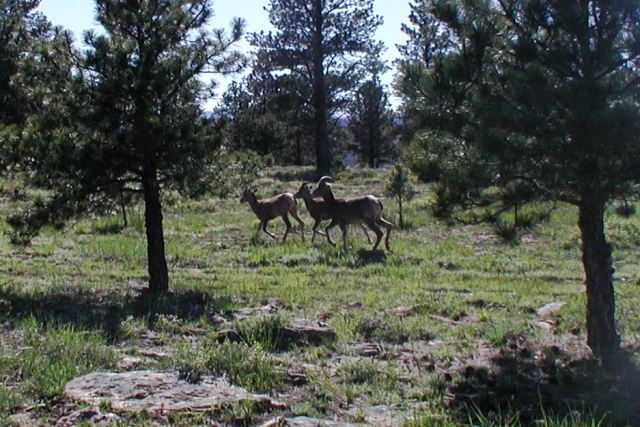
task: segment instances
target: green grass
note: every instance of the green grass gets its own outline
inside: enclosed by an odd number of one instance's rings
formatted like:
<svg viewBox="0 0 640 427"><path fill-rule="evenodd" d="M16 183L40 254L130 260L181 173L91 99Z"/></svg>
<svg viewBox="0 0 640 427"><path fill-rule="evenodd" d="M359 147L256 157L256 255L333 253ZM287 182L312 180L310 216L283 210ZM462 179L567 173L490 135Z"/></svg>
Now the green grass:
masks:
<svg viewBox="0 0 640 427"><path fill-rule="evenodd" d="M278 315L271 315L267 316L261 316L249 318L235 323L235 327L240 339L244 343L250 346L258 346L270 352L273 352L282 348L283 344L282 335L282 329L286 323L285 319Z"/></svg>
<svg viewBox="0 0 640 427"><path fill-rule="evenodd" d="M0 357L0 375L13 387L3 389L0 393L4 396L3 403L0 407L0 414L6 414L17 401L19 396L32 396L37 399L45 399L59 396L69 380L90 372L112 369L116 365L117 357L116 352L106 344L101 336L94 332L77 328L73 326L42 325L32 316L21 322L16 328L20 333L13 342L8 342Z"/></svg>
<svg viewBox="0 0 640 427"><path fill-rule="evenodd" d="M267 392L281 387L284 381L284 376L277 360L269 353L262 349L259 344L253 345L227 341L220 343L210 341L201 346L177 346L177 351L171 365L181 371L183 376L189 381L197 382L203 374L225 375L231 383L244 387L251 391L262 392Z"/></svg>
<svg viewBox="0 0 640 427"><path fill-rule="evenodd" d="M5 236L0 243L0 424L21 405L59 401L66 380L93 370L113 370L124 353L135 355L152 345L168 356L159 360L143 359L139 368L179 368L190 381L204 374L226 375L230 381L256 391L290 395L290 414L362 420L368 406L390 405L407 426L469 424L492 425L491 413L522 422L556 413L549 425L571 425L572 407L584 408L581 423L609 425L637 419L632 406L614 390L635 390L631 385L615 383L615 376L594 373L579 363L585 356L585 299L576 211L561 204L549 221L525 230L516 243L503 243L491 226L450 226L433 218L429 207L434 195L428 185L419 184L417 197L405 207L409 230L392 230L392 253L371 253L363 234L351 226L349 252L330 246L322 235L310 243L310 220L303 207L301 216L307 224L307 240L293 233L285 244L263 234L253 237L258 222L250 209L235 198L187 201L172 193L165 196L164 219L172 294L150 300L138 291L146 283L146 246L141 205L128 209L130 227L122 230L120 213L79 221L62 232L47 229L27 248L12 247ZM614 252L618 328L624 340L632 346L640 326L640 266L636 260L640 242L640 217L621 217L612 211L606 218L607 230ZM282 326L293 319L326 324L337 333L338 341L318 346L283 345L279 332ZM380 194L388 171L354 169L338 175L334 189L339 195ZM310 171L306 168L272 168L257 181L261 196L297 189ZM234 309L260 307L273 300L279 301L280 311L243 320L234 319ZM539 327L536 309L550 302L564 302L550 330ZM239 342L218 342L216 317L223 316L238 332ZM569 380L588 385L539 404L536 387L552 393L555 386L570 391ZM487 399L481 386L483 378L487 394L526 390L527 399L510 404L508 399ZM258 409L237 407L228 416L249 423L261 422ZM557 367L535 365L552 345L564 351ZM364 358L351 349L354 342L379 345L381 354ZM294 386L287 381L286 371L303 372L308 382ZM478 362L487 371L477 377L464 375L466 367ZM384 199L385 217L396 218L398 208L391 199ZM269 228L281 237L284 223L276 218ZM5 216L16 207L7 201L0 203L0 215ZM531 371L521 378L504 366ZM186 415L175 422L183 425L198 424ZM148 418L127 420L132 425L150 424ZM339 228L334 229L333 239L341 243ZM158 335L151 344L148 335L152 332ZM410 309L397 315L398 306Z"/></svg>

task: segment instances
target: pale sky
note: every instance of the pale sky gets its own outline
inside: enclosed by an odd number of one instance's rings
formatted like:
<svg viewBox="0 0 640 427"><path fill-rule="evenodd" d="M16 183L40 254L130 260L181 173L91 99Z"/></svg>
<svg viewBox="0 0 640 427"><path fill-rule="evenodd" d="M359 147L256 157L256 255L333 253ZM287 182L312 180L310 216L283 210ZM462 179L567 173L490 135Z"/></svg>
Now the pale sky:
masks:
<svg viewBox="0 0 640 427"><path fill-rule="evenodd" d="M95 3L91 0L41 0L39 9L44 13L53 24L62 26L72 31L75 35L76 41L80 42L82 32L95 26ZM268 0L212 0L215 17L210 21L213 28L229 28L232 17L242 17L247 21L246 33L272 30L264 6L268 4ZM392 66L392 61L399 55L395 45L406 41L406 37L400 30L401 23L408 21L409 10L409 0L374 0L375 12L383 17L384 23L377 31L376 38L383 41L387 48L383 58L388 61L388 65ZM216 95L220 96L230 81L241 78L241 75L224 79L220 77L216 78L220 85ZM383 83L389 85L393 79L393 69L383 77ZM239 46L243 50L248 50L250 45L244 40ZM392 103L396 104L396 100L392 98Z"/></svg>

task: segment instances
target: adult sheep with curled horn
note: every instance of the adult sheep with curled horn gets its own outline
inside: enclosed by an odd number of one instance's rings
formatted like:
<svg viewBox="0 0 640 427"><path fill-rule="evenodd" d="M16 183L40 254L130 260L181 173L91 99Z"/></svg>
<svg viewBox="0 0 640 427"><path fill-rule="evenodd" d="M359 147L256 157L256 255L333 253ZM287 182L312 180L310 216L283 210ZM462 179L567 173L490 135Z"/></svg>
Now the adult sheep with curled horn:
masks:
<svg viewBox="0 0 640 427"><path fill-rule="evenodd" d="M304 240L304 223L299 217L297 213L297 202L291 193L283 193L267 199L258 200L255 194L257 190L246 187L240 200L241 203L247 202L260 221L259 227L256 233L256 236L261 229L272 238L276 239L277 237L267 230L267 223L271 220L277 217L281 217L286 225L286 230L282 242L286 241L287 236L291 228L291 223L288 217L289 213L299 223L302 240Z"/></svg>
<svg viewBox="0 0 640 427"><path fill-rule="evenodd" d="M294 199L302 198L304 201L310 216L315 220L312 228L313 232L311 241L313 242L316 234L325 235L327 234L317 229L322 221L331 219L327 204L323 198L319 197L313 197L311 189L312 185L308 182L303 182L298 190L294 195ZM364 224L359 224L365 234L368 241L371 245L372 242L368 232Z"/></svg>
<svg viewBox="0 0 640 427"><path fill-rule="evenodd" d="M335 198L331 186L332 178L328 176L322 176L318 182L317 187L312 194L313 197L319 197L323 198L326 204L330 217L332 221L325 229L329 242L333 245L335 245L329 234L329 230L337 225L341 228L343 236L343 241L344 249L347 250L347 240L348 226L351 224L365 224L375 232L377 238L372 250L376 250L382 238L383 233L379 226L384 227L387 231L385 241L385 247L390 252L389 240L391 228L394 226L382 217L383 206L380 200L374 196L370 195L351 198Z"/></svg>

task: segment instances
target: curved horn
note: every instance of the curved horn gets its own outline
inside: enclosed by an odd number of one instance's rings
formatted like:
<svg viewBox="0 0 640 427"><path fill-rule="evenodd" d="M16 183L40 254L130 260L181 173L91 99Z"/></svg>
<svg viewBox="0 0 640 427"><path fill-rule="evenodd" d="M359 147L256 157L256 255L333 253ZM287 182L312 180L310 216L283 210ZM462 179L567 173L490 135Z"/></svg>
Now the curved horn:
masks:
<svg viewBox="0 0 640 427"><path fill-rule="evenodd" d="M318 185L322 184L326 182L330 183L334 182L333 178L329 176L323 176L319 179L318 184Z"/></svg>

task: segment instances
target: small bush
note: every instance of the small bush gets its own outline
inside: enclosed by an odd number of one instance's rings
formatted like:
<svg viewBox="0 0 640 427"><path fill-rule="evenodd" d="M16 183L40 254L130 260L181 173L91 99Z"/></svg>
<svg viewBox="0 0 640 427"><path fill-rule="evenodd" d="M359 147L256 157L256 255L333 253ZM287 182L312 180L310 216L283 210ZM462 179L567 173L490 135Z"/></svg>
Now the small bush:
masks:
<svg viewBox="0 0 640 427"><path fill-rule="evenodd" d="M385 363L367 359L350 361L344 363L339 366L336 373L339 381L344 387L344 392L348 403L355 403L362 396L368 396L372 404L389 404L397 402L400 398L399 379L396 369L390 366Z"/></svg>
<svg viewBox="0 0 640 427"><path fill-rule="evenodd" d="M206 370L216 375L226 375L232 383L242 386L252 391L267 392L282 385L284 378L283 372L279 369L275 360L258 345L250 346L245 343L235 343L227 341L213 347L205 353L204 365Z"/></svg>
<svg viewBox="0 0 640 427"><path fill-rule="evenodd" d="M337 373L342 383L349 384L368 384L387 385L391 387L398 381L398 376L394 369L371 360L359 360L359 361L343 363L338 369Z"/></svg>
<svg viewBox="0 0 640 427"><path fill-rule="evenodd" d="M448 414L440 413L433 413L427 409L419 412L414 413L411 417L407 418L403 421L403 427L455 427L461 424L450 419Z"/></svg>
<svg viewBox="0 0 640 427"><path fill-rule="evenodd" d="M620 216L625 218L629 218L635 215L636 213L636 206L635 204L625 201L621 203L616 205L614 209L615 213Z"/></svg>
<svg viewBox="0 0 640 427"><path fill-rule="evenodd" d="M241 339L248 345L253 346L258 345L267 351L274 351L281 348L283 345L281 338L281 332L285 324L281 316L277 315L265 316L246 319L236 323L236 330Z"/></svg>
<svg viewBox="0 0 640 427"><path fill-rule="evenodd" d="M399 212L399 224L401 229L405 229L403 202L407 203L413 199L416 193L414 185L416 180L413 174L401 163L396 163L393 167L392 172L386 183L384 191L386 196L394 198L398 204Z"/></svg>
<svg viewBox="0 0 640 427"><path fill-rule="evenodd" d="M0 386L0 425L4 425L4 418L9 416L14 408L22 402L22 398L19 393L15 388L11 388ZM2 360L0 358L0 363Z"/></svg>
<svg viewBox="0 0 640 427"><path fill-rule="evenodd" d="M158 314L150 319L149 323L150 323L149 327L156 331L163 332L170 334L180 334L185 330L187 326L184 321L179 318L175 315L171 314Z"/></svg>
<svg viewBox="0 0 640 427"><path fill-rule="evenodd" d="M441 219L449 219L451 218L455 208L455 202L450 195L450 191L446 186L439 184L434 185L435 200L431 207L431 211L434 217Z"/></svg>
<svg viewBox="0 0 640 427"><path fill-rule="evenodd" d="M172 367L178 370L180 375L184 380L196 383L200 381L203 375L226 376L231 383L246 388L251 391L262 392L268 392L281 386L284 381L284 372L278 365L277 361L259 345L249 345L243 342L232 342L227 340L221 343L208 341L201 345L185 344L179 345L170 363Z"/></svg>
<svg viewBox="0 0 640 427"><path fill-rule="evenodd" d="M135 208L133 211L129 213L129 223L130 227L137 232L141 233L145 232L145 225L144 212L139 208Z"/></svg>
<svg viewBox="0 0 640 427"><path fill-rule="evenodd" d="M367 383L375 381L379 374L377 367L371 361L359 361L357 362L352 362L346 363L340 366L339 373L341 377L341 382L348 384L354 383L357 384Z"/></svg>
<svg viewBox="0 0 640 427"><path fill-rule="evenodd" d="M254 402L250 401L238 401L223 410L222 414L222 418L225 422L225 425L244 426L253 426L257 424L255 419L256 415L259 411L258 405Z"/></svg>
<svg viewBox="0 0 640 427"><path fill-rule="evenodd" d="M499 321L501 322L491 323L487 326L490 328L486 331L486 337L495 347L500 347L506 344L508 340L514 333L513 329L514 325L509 322Z"/></svg>
<svg viewBox="0 0 640 427"><path fill-rule="evenodd" d="M309 380L309 389L311 392L311 397L308 401L309 407L305 409L306 414L313 416L317 414L321 414L332 411L335 407L335 403L338 398L339 390L333 379L325 373L310 370L306 372Z"/></svg>
<svg viewBox="0 0 640 427"><path fill-rule="evenodd" d="M633 249L640 246L640 225L633 223L618 222L610 225L609 227L608 236L613 248L617 250Z"/></svg>
<svg viewBox="0 0 640 427"><path fill-rule="evenodd" d="M516 224L512 222L507 221L501 218L497 218L495 222L493 227L496 235L500 237L504 241L510 243L516 243L519 237L518 228Z"/></svg>

